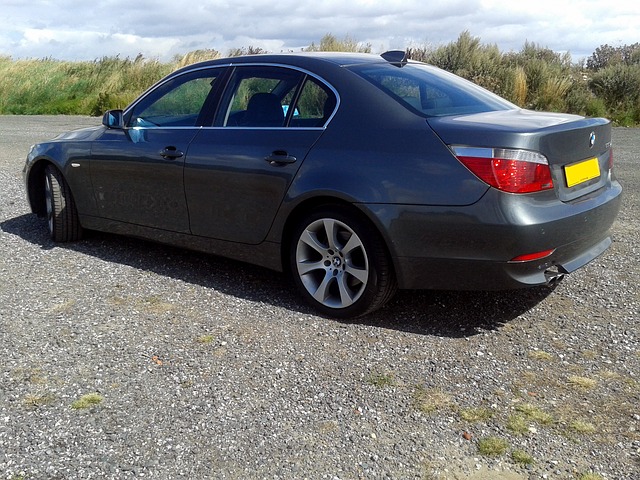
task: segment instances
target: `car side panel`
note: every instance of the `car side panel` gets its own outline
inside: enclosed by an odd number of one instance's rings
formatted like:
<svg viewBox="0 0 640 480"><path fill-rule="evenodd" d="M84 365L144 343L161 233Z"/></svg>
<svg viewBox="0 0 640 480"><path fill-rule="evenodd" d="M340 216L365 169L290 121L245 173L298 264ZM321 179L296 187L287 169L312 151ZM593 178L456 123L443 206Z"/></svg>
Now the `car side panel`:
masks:
<svg viewBox="0 0 640 480"><path fill-rule="evenodd" d="M548 194L542 191L538 202L534 196L509 195L492 189L477 203L469 206L359 205L361 209L378 221L390 239L400 288L461 289L498 289L522 287L545 283L544 271L555 265L567 274L584 265L604 251L610 242L609 232L620 206L622 188L616 180L608 186L573 204L543 201ZM555 248L553 254L538 261L522 262L509 262L517 256L542 251Z"/></svg>
<svg viewBox="0 0 640 480"><path fill-rule="evenodd" d="M90 176L90 153L91 141L103 132L103 127L93 127L63 134L51 141L35 145L29 153L25 167L24 172L28 195L28 199L32 209L36 213L44 216L44 166L50 163L56 166L62 173L70 188L75 200L79 214L96 215L96 206Z"/></svg>
<svg viewBox="0 0 640 480"><path fill-rule="evenodd" d="M192 143L185 163L184 178L185 189L189 212L191 232L195 235L250 244L258 244L265 239L287 190L310 148L323 133L323 129L261 128L205 128L200 131ZM271 157L287 159L283 164L267 160Z"/></svg>

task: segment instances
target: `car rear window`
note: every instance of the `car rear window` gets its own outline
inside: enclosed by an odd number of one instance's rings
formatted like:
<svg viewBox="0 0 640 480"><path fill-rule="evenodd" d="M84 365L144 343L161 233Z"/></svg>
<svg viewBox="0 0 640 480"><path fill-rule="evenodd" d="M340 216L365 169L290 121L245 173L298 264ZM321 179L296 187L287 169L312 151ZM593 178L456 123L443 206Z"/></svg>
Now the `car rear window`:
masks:
<svg viewBox="0 0 640 480"><path fill-rule="evenodd" d="M476 113L517 108L515 105L473 83L438 68L422 64L408 64L400 68L391 64L366 64L347 67L376 86L408 108L424 116L441 116Z"/></svg>

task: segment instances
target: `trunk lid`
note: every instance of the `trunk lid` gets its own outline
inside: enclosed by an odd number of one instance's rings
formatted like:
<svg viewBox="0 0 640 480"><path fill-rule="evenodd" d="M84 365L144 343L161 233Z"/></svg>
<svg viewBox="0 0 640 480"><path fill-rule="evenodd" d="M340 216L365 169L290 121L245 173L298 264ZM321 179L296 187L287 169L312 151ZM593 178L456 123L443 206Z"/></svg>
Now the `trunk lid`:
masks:
<svg viewBox="0 0 640 480"><path fill-rule="evenodd" d="M531 150L542 154L548 159L555 190L560 200L570 201L596 190L605 185L609 177L611 153L611 125L608 120L601 118L585 118L577 115L537 112L518 109L457 116L433 117L428 119L429 125L446 144L463 146Z"/></svg>

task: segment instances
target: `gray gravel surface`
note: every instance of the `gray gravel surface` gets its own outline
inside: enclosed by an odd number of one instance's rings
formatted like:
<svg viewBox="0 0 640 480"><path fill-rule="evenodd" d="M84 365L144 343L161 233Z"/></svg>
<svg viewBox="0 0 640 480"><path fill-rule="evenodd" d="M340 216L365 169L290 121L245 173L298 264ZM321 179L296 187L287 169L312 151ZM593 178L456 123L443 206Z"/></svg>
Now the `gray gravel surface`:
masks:
<svg viewBox="0 0 640 480"><path fill-rule="evenodd" d="M355 322L342 322L319 317L300 301L291 283L280 274L244 264L128 238L94 233L75 244L55 245L47 237L45 222L28 213L20 172L30 144L72 127L95 124L100 120L81 117L14 117L0 117L0 479L206 478L335 479L419 478L432 479L574 479L591 472L607 479L640 479L640 392L638 336L640 253L639 238L640 130L614 129L616 171L626 190L622 210L613 230L614 244L609 251L551 291L546 288L504 293L400 292L385 309ZM507 441L506 452L485 456L478 448L488 436ZM73 408L82 396L97 393L102 401L86 408ZM532 465L517 461L518 450L532 457Z"/></svg>

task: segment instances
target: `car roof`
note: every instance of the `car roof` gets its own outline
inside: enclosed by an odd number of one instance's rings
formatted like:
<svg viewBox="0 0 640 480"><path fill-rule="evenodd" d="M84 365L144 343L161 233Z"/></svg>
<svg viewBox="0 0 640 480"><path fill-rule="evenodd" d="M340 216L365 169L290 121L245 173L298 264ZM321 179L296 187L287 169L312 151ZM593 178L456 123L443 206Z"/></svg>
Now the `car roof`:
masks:
<svg viewBox="0 0 640 480"><path fill-rule="evenodd" d="M290 65L301 67L306 67L319 66L322 64L332 64L339 67L350 65L363 64L382 64L393 63L384 59L381 55L365 53L343 52L285 52L276 54L270 53L221 58L206 61L186 66L174 73L200 67L230 65L263 63Z"/></svg>

